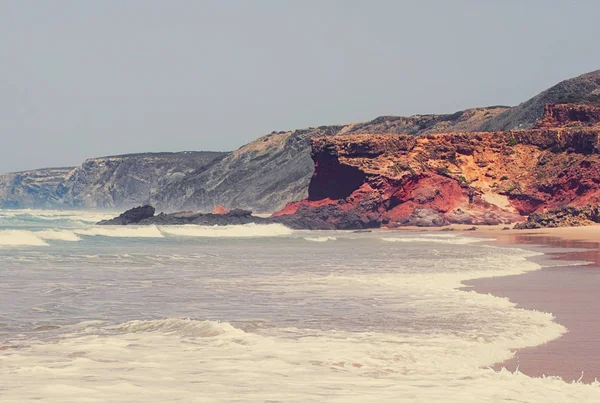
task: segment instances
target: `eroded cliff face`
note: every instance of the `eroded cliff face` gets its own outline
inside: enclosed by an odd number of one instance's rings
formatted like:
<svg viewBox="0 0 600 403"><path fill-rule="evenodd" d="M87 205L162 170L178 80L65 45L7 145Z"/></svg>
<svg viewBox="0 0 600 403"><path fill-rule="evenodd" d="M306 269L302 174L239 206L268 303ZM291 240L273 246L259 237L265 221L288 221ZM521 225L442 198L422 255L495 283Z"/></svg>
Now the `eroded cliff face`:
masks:
<svg viewBox="0 0 600 403"><path fill-rule="evenodd" d="M68 190L64 186L64 181L75 168L69 167L67 168L52 168L6 174L0 175L0 208L47 208L56 206L62 204L61 199Z"/></svg>
<svg viewBox="0 0 600 403"><path fill-rule="evenodd" d="M321 218L339 228L406 225L435 226L452 223L475 224L494 224L515 222L534 212L569 206L583 206L600 203L600 108L576 105L555 105L546 107L544 118L532 129L515 131L433 134L422 137L393 134L349 134L312 139L312 152L315 168L307 199L287 206L275 216L294 214Z"/></svg>
<svg viewBox="0 0 600 403"><path fill-rule="evenodd" d="M268 213L282 209L287 203L307 198L309 185L314 169L314 164L311 158L311 139L327 136L367 133L409 133L417 135L443 132L449 130L461 130L470 131L507 110L507 106L470 109L447 115L417 115L408 117L390 116L382 116L368 122L315 127L299 130L274 132L245 145L212 164L205 170L193 172L161 189L151 196L150 203L162 210L168 211L187 210L211 211L215 205L222 205L228 209L235 208L249 209L261 213Z"/></svg>
<svg viewBox="0 0 600 403"><path fill-rule="evenodd" d="M65 202L75 207L98 208L129 208L147 202L152 194L174 182L178 181L189 174L205 167L216 158L222 157L226 153L212 152L182 152L180 153L153 153L122 155L88 159L73 171L65 181L65 185L68 190L63 198Z"/></svg>

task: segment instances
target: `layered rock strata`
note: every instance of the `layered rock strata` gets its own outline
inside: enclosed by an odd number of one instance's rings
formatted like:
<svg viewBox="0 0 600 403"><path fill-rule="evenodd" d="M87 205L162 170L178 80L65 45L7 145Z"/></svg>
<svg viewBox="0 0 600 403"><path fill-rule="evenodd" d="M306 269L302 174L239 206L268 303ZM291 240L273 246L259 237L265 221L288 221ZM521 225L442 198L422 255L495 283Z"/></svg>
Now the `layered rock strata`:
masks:
<svg viewBox="0 0 600 403"><path fill-rule="evenodd" d="M312 149L315 171L310 184L308 199L288 205L275 215L279 217L289 215L322 219L338 228L394 227L410 225L423 226L439 226L452 223L469 224L501 224L523 221L525 216L537 212L571 206L594 205L600 203L600 107L561 104L547 106L542 120L532 129L511 131L437 134L420 137L410 135L374 134L341 135L312 139Z"/></svg>

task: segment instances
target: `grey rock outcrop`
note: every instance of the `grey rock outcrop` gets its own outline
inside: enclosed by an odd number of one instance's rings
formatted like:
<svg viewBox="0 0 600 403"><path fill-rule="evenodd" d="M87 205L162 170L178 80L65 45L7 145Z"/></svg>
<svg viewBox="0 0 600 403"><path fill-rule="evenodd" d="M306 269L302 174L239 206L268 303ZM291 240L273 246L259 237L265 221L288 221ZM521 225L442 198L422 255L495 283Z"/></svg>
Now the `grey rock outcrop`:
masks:
<svg viewBox="0 0 600 403"><path fill-rule="evenodd" d="M141 222L142 220L153 217L155 212L155 208L149 205L145 205L130 209L120 215L119 216L109 220L104 220L99 222L98 225L122 225L137 224Z"/></svg>
<svg viewBox="0 0 600 403"><path fill-rule="evenodd" d="M100 221L96 225L191 225L214 226L257 224L281 224L293 229L317 229L321 230L340 229L360 229L366 227L358 220L347 220L337 225L329 223L321 217L313 215L299 215L272 217L262 217L253 215L250 210L235 209L223 214L204 213L196 211L184 211L166 214L162 213L154 216L155 208L147 205L133 208L112 219Z"/></svg>
<svg viewBox="0 0 600 403"><path fill-rule="evenodd" d="M6 174L0 175L0 208L55 208L62 207L63 203L62 199L68 190L64 184L65 180L75 168L70 167L68 168L52 168Z"/></svg>
<svg viewBox="0 0 600 403"><path fill-rule="evenodd" d="M126 208L146 203L152 194L174 182L178 182L187 175L202 169L215 159L223 157L226 153L218 152L181 152L179 153L149 153L112 156L88 159L80 166L72 168L55 168L0 175L0 207L9 208Z"/></svg>

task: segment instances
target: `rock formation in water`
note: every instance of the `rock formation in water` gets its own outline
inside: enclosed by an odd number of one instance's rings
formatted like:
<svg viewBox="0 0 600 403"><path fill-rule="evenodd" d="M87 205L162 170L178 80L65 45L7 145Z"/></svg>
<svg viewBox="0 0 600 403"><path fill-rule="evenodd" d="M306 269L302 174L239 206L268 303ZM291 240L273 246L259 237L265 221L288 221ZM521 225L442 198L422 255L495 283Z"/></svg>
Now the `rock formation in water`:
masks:
<svg viewBox="0 0 600 403"><path fill-rule="evenodd" d="M112 219L100 221L96 225L195 225L214 226L256 224L282 224L293 229L302 229L327 230L341 228L343 226L333 224L322 218L297 215L291 215L264 217L253 215L251 211L240 209L234 209L229 211L216 213L204 213L196 211L184 211L172 213L162 213L155 215L155 208L148 205L133 208ZM355 228L355 225L348 225L348 229Z"/></svg>
<svg viewBox="0 0 600 403"><path fill-rule="evenodd" d="M312 139L312 146L315 169L307 199L289 204L275 215L323 219L337 228L393 227L406 225L437 226L451 223L470 224L497 224L523 221L525 216L541 211L600 204L600 108L587 105L546 105L544 117L531 129L510 131L436 134L418 137L410 135L382 134L349 134Z"/></svg>
<svg viewBox="0 0 600 403"><path fill-rule="evenodd" d="M112 219L100 221L97 225L184 225L188 224L213 226L216 225L241 225L253 223L262 224L271 222L269 218L253 216L251 211L239 209L236 209L221 213L203 213L195 211L185 211L167 214L163 213L155 215L155 207L148 205L133 208Z"/></svg>
<svg viewBox="0 0 600 403"><path fill-rule="evenodd" d="M99 222L98 225L120 225L139 224L142 220L153 217L155 213L155 208L149 205L145 205L143 206L139 206L126 211L117 217L109 220L104 220Z"/></svg>

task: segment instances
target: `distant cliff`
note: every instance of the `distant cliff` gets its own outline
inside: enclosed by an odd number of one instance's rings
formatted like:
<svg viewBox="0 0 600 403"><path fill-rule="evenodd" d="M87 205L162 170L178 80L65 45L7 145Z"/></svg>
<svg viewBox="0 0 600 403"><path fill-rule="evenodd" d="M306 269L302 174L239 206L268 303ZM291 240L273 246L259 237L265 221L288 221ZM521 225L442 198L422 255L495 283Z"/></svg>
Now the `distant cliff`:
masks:
<svg viewBox="0 0 600 403"><path fill-rule="evenodd" d="M384 225L390 227L406 225L437 226L451 223L474 224L497 224L523 221L525 216L535 212L600 204L600 108L587 105L546 105L542 119L532 129L509 131L436 134L421 136L386 134L349 134L312 139L312 148L315 170L306 200L290 204L275 215L311 219L320 218L338 228L358 228Z"/></svg>
<svg viewBox="0 0 600 403"><path fill-rule="evenodd" d="M214 152L182 152L178 153L152 153L112 156L88 159L81 166L73 168L46 169L0 175L0 206L7 208L125 208L144 203L149 199L151 194L175 181L179 181L187 175L203 168L217 158L221 158L226 153Z"/></svg>
<svg viewBox="0 0 600 403"><path fill-rule="evenodd" d="M74 168L49 168L31 171L19 172L0 175L0 208L52 208L62 203L62 198L67 191L63 184L65 180Z"/></svg>

